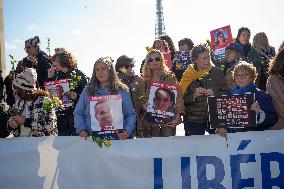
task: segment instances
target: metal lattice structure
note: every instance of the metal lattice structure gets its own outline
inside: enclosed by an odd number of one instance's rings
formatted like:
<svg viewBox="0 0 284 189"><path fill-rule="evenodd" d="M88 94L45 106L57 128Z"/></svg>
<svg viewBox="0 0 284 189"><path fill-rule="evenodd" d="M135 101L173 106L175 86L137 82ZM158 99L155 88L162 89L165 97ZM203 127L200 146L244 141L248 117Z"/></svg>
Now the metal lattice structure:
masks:
<svg viewBox="0 0 284 189"><path fill-rule="evenodd" d="M162 0L156 0L156 19L155 30L155 34L156 38L160 36L162 36L166 34L165 31L164 17L163 12Z"/></svg>

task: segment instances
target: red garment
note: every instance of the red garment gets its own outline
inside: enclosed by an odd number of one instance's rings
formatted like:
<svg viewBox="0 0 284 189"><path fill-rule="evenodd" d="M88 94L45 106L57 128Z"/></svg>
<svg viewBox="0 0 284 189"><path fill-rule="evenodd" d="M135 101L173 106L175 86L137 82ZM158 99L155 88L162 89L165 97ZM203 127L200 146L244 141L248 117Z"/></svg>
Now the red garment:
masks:
<svg viewBox="0 0 284 189"><path fill-rule="evenodd" d="M171 54L169 50L168 52L164 52L163 55L165 59L167 67L170 69L168 70L172 70L172 65Z"/></svg>

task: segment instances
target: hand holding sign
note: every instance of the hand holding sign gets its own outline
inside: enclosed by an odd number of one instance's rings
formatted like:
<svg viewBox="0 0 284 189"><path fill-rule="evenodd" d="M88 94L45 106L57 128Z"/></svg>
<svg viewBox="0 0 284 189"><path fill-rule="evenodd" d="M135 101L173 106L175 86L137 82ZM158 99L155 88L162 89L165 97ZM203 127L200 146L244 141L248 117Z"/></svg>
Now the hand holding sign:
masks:
<svg viewBox="0 0 284 189"><path fill-rule="evenodd" d="M257 115L259 114L261 110L258 102L256 101L251 105L250 110L251 110L255 111Z"/></svg>

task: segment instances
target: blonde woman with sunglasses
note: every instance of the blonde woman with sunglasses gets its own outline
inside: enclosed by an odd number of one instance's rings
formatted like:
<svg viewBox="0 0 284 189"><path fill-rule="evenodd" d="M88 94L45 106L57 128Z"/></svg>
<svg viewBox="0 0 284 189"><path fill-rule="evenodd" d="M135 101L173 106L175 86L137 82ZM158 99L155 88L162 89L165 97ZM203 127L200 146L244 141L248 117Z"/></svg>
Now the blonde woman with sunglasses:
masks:
<svg viewBox="0 0 284 189"><path fill-rule="evenodd" d="M151 137L163 137L174 136L176 132L176 126L183 121L181 121L181 116L183 113L183 101L181 92L178 88L175 111L173 120L166 124L150 123L148 121L144 116L147 108L148 104L147 104L149 96L151 84L153 82L170 85L178 84L177 80L174 74L170 71L166 65L164 57L162 53L158 50L154 49L148 53L145 59L145 63L143 67L142 77L144 84L141 86L145 87L143 91L143 110L144 114L142 123L138 126L142 129L148 128ZM141 116L140 119L141 121Z"/></svg>

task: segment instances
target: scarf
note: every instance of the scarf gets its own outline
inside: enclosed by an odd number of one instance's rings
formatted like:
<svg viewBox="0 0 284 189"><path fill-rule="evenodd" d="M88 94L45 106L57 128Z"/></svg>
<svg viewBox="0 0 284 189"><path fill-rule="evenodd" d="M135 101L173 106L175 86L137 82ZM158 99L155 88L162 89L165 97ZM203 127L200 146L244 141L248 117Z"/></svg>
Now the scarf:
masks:
<svg viewBox="0 0 284 189"><path fill-rule="evenodd" d="M248 92L253 92L256 88L255 84L253 83L248 84L246 87L241 88L237 86L238 87L234 87L231 91L231 94L244 94Z"/></svg>
<svg viewBox="0 0 284 189"><path fill-rule="evenodd" d="M247 57L251 49L251 44L249 43L245 45L242 45L245 58L246 57Z"/></svg>
<svg viewBox="0 0 284 189"><path fill-rule="evenodd" d="M238 60L234 60L230 62L227 64L227 70L231 70L238 62Z"/></svg>
<svg viewBox="0 0 284 189"><path fill-rule="evenodd" d="M119 79L123 82L122 83L126 84L130 89L130 84L134 81L135 77L134 75L129 77L128 77L125 75L121 73L118 74Z"/></svg>
<svg viewBox="0 0 284 189"><path fill-rule="evenodd" d="M210 63L207 69L201 71L197 71L194 67L194 64L190 64L187 69L184 73L179 85L183 93L184 94L187 88L193 81L202 77L211 70L212 66Z"/></svg>

